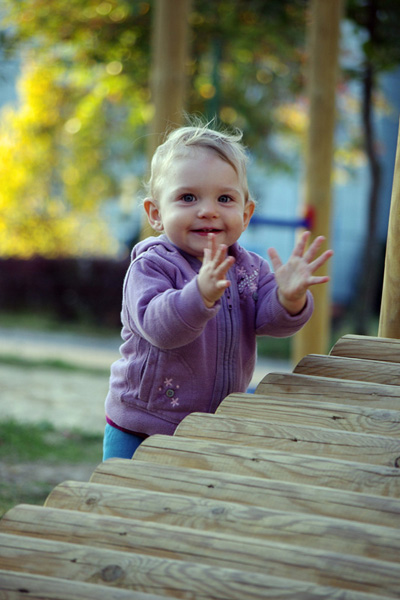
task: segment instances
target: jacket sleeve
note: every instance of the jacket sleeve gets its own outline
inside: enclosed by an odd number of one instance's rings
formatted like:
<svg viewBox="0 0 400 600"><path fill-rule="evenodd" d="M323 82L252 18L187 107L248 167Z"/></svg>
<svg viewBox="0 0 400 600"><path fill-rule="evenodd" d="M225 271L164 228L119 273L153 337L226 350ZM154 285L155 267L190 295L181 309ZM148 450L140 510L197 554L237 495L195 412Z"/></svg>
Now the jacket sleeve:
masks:
<svg viewBox="0 0 400 600"><path fill-rule="evenodd" d="M171 278L157 262L140 257L131 263L124 284L124 291L122 317L125 325L134 332L138 333L153 345L161 349L169 349L178 348L192 342L202 333L207 322L216 315L220 307L219 303L210 309L205 306L197 284L197 276L183 285L182 289L176 289Z"/></svg>
<svg viewBox="0 0 400 600"><path fill-rule="evenodd" d="M295 315L291 315L281 304L278 299L277 289L277 285L274 274L271 271L267 262L264 261L260 268L260 273L258 291L258 299L256 305L256 335L268 335L274 337L288 337L294 334L304 326L311 316L313 311L313 297L310 291L307 291L307 300L305 305L301 312Z"/></svg>

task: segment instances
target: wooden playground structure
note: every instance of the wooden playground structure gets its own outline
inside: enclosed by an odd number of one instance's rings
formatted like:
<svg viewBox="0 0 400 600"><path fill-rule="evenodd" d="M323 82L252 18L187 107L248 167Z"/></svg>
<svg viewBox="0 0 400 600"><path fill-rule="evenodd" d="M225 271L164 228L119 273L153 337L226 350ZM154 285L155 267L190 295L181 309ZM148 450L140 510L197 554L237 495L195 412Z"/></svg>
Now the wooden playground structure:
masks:
<svg viewBox="0 0 400 600"><path fill-rule="evenodd" d="M338 340L328 355L306 355L290 373L268 373L253 394L233 394L224 400L214 415L195 413L184 419L173 436L156 435L145 440L131 460L113 459L98 465L89 482L65 481L53 489L44 506L19 505L9 510L0 522L0 597L9 600L28 598L52 600L109 599L153 600L163 598L247 600L271 598L371 600L400 597L400 340L347 335Z"/></svg>
<svg viewBox="0 0 400 600"><path fill-rule="evenodd" d="M232 394L225 399L215 414L194 413L184 419L173 436L153 436L144 441L131 460L112 459L98 465L89 482L65 481L54 488L43 506L17 505L0 520L0 598L6 600L119 600L159 600L163 598L236 600L299 599L377 600L400 597L400 338L400 263L398 247L400 236L400 142L396 159L379 332L377 337L346 335L339 339L329 353L304 353L291 373L267 373L253 394Z"/></svg>

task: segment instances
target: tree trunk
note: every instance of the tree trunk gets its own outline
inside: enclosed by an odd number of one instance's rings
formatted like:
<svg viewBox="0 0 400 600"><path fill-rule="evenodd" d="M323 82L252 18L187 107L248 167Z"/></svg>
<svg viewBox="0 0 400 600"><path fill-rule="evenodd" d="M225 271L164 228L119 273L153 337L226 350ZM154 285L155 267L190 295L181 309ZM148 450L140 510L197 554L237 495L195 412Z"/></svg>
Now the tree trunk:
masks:
<svg viewBox="0 0 400 600"><path fill-rule="evenodd" d="M371 62L367 60L364 73L363 86L362 122L365 139L365 149L368 161L370 177L370 185L368 197L368 218L360 274L354 308L354 317L355 333L362 335L369 335L370 323L373 312L373 307L377 288L380 282L380 252L377 233L377 219L379 204L379 193L381 177L381 169L376 150L376 143L373 119L373 96L375 88L374 71ZM377 6L376 1L372 0L369 7L369 19L368 24L369 38L372 43L375 36Z"/></svg>
<svg viewBox="0 0 400 600"><path fill-rule="evenodd" d="M186 90L186 78L185 67L187 56L190 0L157 0L155 4L155 10L152 37L153 56L151 81L152 99L154 107L154 116L148 142L148 153L150 159L168 129L176 127L182 124ZM142 225L141 240L155 233L147 222Z"/></svg>
<svg viewBox="0 0 400 600"><path fill-rule="evenodd" d="M331 176L333 157L333 146L336 109L335 104L340 32L340 22L342 14L342 0L312 0L311 5L311 23L309 35L310 56L309 79L309 96L310 100L308 138L307 142L306 159L305 205L315 211L315 220L312 231L313 235L324 235L329 248L331 204ZM312 353L327 353L330 337L330 306L329 285L314 287L313 292L315 303L314 314L305 327L294 337L293 360L296 364L304 355Z"/></svg>

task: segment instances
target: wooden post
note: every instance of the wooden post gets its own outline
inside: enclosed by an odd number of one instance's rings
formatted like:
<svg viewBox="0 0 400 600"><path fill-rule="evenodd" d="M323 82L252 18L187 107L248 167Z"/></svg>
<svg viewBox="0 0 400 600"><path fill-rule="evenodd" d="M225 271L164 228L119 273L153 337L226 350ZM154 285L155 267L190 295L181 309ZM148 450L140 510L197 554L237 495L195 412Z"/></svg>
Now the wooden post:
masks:
<svg viewBox="0 0 400 600"><path fill-rule="evenodd" d="M387 241L381 307L379 325L378 336L390 338L400 338L400 256L399 251L400 229L400 126L399 132L394 173Z"/></svg>
<svg viewBox="0 0 400 600"><path fill-rule="evenodd" d="M335 117L335 91L337 78L340 26L342 11L342 0L312 0L310 11L311 20L309 32L309 122L306 155L305 204L315 215L312 231L314 235L324 235L327 240L326 247L330 247L331 191L331 179ZM295 364L304 356L310 353L327 353L330 336L330 294L328 284L323 284L312 289L315 302L314 314L308 324L293 338L293 360Z"/></svg>
<svg viewBox="0 0 400 600"><path fill-rule="evenodd" d="M152 36L152 47L153 51L151 80L152 100L154 108L154 114L148 142L148 153L150 160L167 129L175 127L182 123L185 97L185 85L186 81L185 68L188 44L188 21L190 6L190 0L156 0L155 7ZM141 234L142 239L154 233L147 221L143 226Z"/></svg>

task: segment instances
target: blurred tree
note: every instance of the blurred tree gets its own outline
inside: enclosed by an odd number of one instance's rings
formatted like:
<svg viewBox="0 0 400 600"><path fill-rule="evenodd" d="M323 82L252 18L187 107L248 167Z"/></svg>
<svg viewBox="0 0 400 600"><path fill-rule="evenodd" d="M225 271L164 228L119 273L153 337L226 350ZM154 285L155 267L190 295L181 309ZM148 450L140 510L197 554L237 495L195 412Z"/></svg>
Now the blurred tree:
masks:
<svg viewBox="0 0 400 600"><path fill-rule="evenodd" d="M296 130L299 122L292 116L297 113L295 101L299 92L304 91L304 66L306 62L305 39L305 26L308 4L306 0L250 0L207 2L196 0L190 20L192 28L192 61L188 66L191 79L188 103L191 112L199 112L211 118L217 116L222 123L239 127L244 131L247 144L260 156L271 165L287 167L284 157L279 156L271 143L271 133Z"/></svg>
<svg viewBox="0 0 400 600"><path fill-rule="evenodd" d="M0 176L8 184L2 187L0 199L0 227L3 231L0 255L29 255L35 253L57 255L112 252L115 247L99 213L101 202L119 195L124 176L134 170L134 162L145 147L145 139L152 113L149 85L149 66L152 2L117 0L5 0L3 22L5 44L23 54L19 106L4 110L0 135L0 151L6 158L0 167ZM268 144L269 133L293 126L293 112L289 105L303 84L305 0L248 0L207 2L194 0L190 17L192 58L186 67L189 82L188 113L198 112L244 130L247 143L274 164L283 165L284 161Z"/></svg>
<svg viewBox="0 0 400 600"><path fill-rule="evenodd" d="M0 194L0 255L30 256L33 252L50 256L85 253L96 254L112 251L113 243L103 222L96 216L98 212L98 196L110 189L109 178L98 171L98 160L102 145L102 129L92 127L88 133L79 137L79 144L72 145L71 138L78 129L85 129L86 121L77 117L62 122L58 116L64 111L68 114L69 102L64 88L57 83L56 65L43 63L39 66L28 62L24 68L24 77L20 80L21 109L16 111L9 108L4 111L0 131L0 144L2 159L0 163L0 178L2 182ZM95 105L89 109L95 111L100 123L101 113Z"/></svg>
<svg viewBox="0 0 400 600"><path fill-rule="evenodd" d="M3 47L15 50L21 57L20 99L18 106L3 111L0 130L1 175L0 208L0 255L30 255L34 253L57 255L115 252L116 246L100 212L104 201L119 198L123 187L126 201L129 176L143 174L143 157L153 111L149 84L150 48L153 0L3 0L1 18L3 29L1 36ZM308 5L306 0L193 0L190 19L191 33L191 57L187 65L188 87L187 112L216 116L221 123L243 129L246 143L271 167L289 168L286 157L276 149L273 133L292 133L301 141L306 125L305 111L298 99L304 88L306 53L304 43ZM348 14L367 35L364 47L366 68L348 74L365 80L367 114L373 88L378 73L399 61L399 37L400 6L397 0L346 0ZM366 145L373 166L371 144ZM368 140L368 117L364 121ZM370 14L375 14L371 30Z"/></svg>
<svg viewBox="0 0 400 600"><path fill-rule="evenodd" d="M377 231L380 202L381 165L374 121L374 108L376 104L379 87L379 77L400 64L400 3L396 0L347 0L347 15L356 25L364 39L362 49L364 58L358 68L347 72L348 76L361 82L362 95L361 110L363 145L369 166L370 178L368 197L368 219L361 267L359 271L358 287L354 303L354 313L355 333L366 335L370 333L369 326L382 273L381 249Z"/></svg>
<svg viewBox="0 0 400 600"><path fill-rule="evenodd" d="M134 3L130 28L120 26L129 12L122 4L76 1L71 3L61 0L45 3L38 0L18 2L11 1L7 5L8 34L5 38L6 43L22 53L22 71L19 83L20 98L18 107L4 109L0 134L0 151L6 158L0 166L0 178L8 183L0 191L0 226L3 231L0 243L0 255L28 256L35 253L49 256L85 254L95 255L115 252L118 248L100 212L102 200L114 197L119 193L118 172L121 163L131 158L135 145L131 140L140 136L151 115L146 84L148 44L148 3ZM124 72L124 57L128 57L137 78ZM134 40L143 38L138 52ZM142 18L147 26L142 27Z"/></svg>

